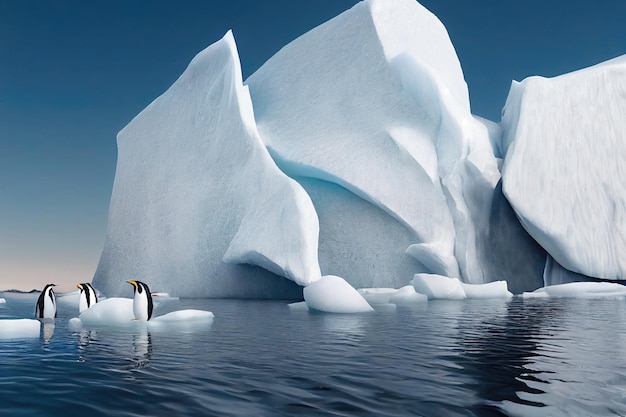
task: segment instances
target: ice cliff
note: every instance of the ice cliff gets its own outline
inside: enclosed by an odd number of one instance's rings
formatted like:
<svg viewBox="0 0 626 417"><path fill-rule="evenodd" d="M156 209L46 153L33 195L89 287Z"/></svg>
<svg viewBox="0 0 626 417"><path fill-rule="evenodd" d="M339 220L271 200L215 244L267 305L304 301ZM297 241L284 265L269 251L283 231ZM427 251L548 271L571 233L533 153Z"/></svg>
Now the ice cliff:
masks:
<svg viewBox="0 0 626 417"><path fill-rule="evenodd" d="M552 80L532 79L513 84L501 124L472 116L462 68L444 25L431 13L414 0L366 0L289 43L243 83L235 42L231 32L196 56L178 80L118 134L118 161L104 249L93 284L110 297L124 293L130 278L151 282L151 288L182 297L302 297L302 289L325 276L340 276L355 288L406 286L417 273L444 275L473 285L506 279L512 292L531 291L543 285L545 277L567 275L570 269L584 275L621 277L618 253L623 246L624 185L620 161L624 161L623 126L616 123L625 109L623 65L619 60ZM581 220L600 208L602 213L587 227ZM572 172L584 165L592 170L602 166L600 174ZM600 131L606 133L598 150L592 146ZM594 109L586 108L584 97L591 99ZM570 140L563 151L563 134ZM498 167L504 165L503 181ZM561 97L569 97L561 108Z"/></svg>
<svg viewBox="0 0 626 417"><path fill-rule="evenodd" d="M594 66L553 78L530 77L520 82L513 82L503 113L502 126L505 133L503 143L506 155L503 171L503 189L505 194L527 231L552 257L547 266L548 280L555 274L563 276L563 270L556 274L552 260L569 271L591 277L626 280L626 117L626 57L623 56ZM567 279L559 278L557 284Z"/></svg>

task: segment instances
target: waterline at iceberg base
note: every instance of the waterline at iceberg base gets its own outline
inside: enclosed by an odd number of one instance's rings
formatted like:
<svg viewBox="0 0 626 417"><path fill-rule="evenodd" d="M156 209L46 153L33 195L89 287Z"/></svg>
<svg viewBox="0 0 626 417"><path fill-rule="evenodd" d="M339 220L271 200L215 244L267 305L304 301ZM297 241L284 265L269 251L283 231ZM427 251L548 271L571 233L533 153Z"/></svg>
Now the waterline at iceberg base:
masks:
<svg viewBox="0 0 626 417"><path fill-rule="evenodd" d="M455 49L442 22L414 0L366 0L289 43L246 80L242 79L235 35L231 32L195 56L180 78L118 134L118 159L104 248L92 283L109 297L126 294L128 278L149 282L151 287L178 297L300 299L304 289L326 276L338 276L354 288L404 288L420 273L454 279L468 286L505 280L511 294L530 292L544 286L590 279L622 280L626 270L626 189L623 182L626 153L626 61L623 57L551 79L538 77L513 82L500 122L485 120L471 114L468 90Z"/></svg>

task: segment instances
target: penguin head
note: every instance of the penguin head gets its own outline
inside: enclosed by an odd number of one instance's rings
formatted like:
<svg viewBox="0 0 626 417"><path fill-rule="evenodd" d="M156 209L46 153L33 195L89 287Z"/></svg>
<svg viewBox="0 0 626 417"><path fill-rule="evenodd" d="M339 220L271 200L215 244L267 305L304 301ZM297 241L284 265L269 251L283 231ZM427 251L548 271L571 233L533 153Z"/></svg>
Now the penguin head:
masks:
<svg viewBox="0 0 626 417"><path fill-rule="evenodd" d="M79 313L80 313L92 306L94 304L98 302L97 295L96 291L91 284L87 283L80 283L75 286L80 290L79 299Z"/></svg>
<svg viewBox="0 0 626 417"><path fill-rule="evenodd" d="M153 309L153 302L151 293L147 284L136 280L128 280L127 283L133 285L134 292L133 307L133 311L135 315L135 320L147 321L151 318Z"/></svg>

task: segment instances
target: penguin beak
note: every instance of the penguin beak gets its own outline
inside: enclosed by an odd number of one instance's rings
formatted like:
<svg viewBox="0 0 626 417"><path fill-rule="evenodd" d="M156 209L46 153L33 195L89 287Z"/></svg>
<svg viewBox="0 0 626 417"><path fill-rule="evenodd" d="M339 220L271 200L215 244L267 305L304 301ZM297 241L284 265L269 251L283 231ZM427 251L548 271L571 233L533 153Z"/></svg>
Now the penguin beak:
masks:
<svg viewBox="0 0 626 417"><path fill-rule="evenodd" d="M138 285L135 283L137 282L133 280L129 280L126 282L134 286Z"/></svg>
<svg viewBox="0 0 626 417"><path fill-rule="evenodd" d="M82 285L80 284L76 284L76 287L80 289L82 289Z"/></svg>

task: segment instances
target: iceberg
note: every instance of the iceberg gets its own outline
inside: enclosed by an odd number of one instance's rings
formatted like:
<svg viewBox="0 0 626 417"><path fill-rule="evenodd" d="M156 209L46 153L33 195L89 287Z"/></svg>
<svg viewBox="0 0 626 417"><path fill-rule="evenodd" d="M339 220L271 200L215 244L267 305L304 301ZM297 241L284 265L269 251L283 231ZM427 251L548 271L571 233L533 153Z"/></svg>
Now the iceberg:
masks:
<svg viewBox="0 0 626 417"><path fill-rule="evenodd" d="M125 280L139 277L154 286L177 297L254 297L293 298L301 295L300 285L305 285L321 278L317 256L318 223L316 213L309 197L299 184L278 169L260 139L256 127L248 89L242 82L241 70L233 35L229 31L223 38L197 55L182 75L172 86L131 121L118 135L118 162L111 200L106 241L92 284L109 296L123 294L126 290Z"/></svg>
<svg viewBox="0 0 626 417"><path fill-rule="evenodd" d="M372 309L367 300L382 305L423 302L424 298L505 298L550 284L592 277L622 279L626 258L620 256L626 248L626 187L623 181L625 92L624 57L553 79L532 77L512 85L500 124L473 115L460 63L446 29L438 18L414 0L365 0L287 44L244 81L232 32L200 52L174 84L138 115L118 134L118 157L105 245L92 283L108 297L125 294L127 279L140 279L172 297L200 297L302 299L306 302L289 307L332 311ZM329 288L343 291L336 299ZM359 293L355 288L382 290Z"/></svg>
<svg viewBox="0 0 626 417"><path fill-rule="evenodd" d="M475 230L487 224L491 196L499 175L487 128L471 115L467 88L456 53L443 24L430 12L413 0L377 1L362 1L342 14L310 31L283 48L247 79L260 135L280 168L300 182L312 197L320 222L319 252L321 273L338 273L355 287L398 287L407 283L416 271L432 272L480 283L485 282L482 266L485 248Z"/></svg>
<svg viewBox="0 0 626 417"><path fill-rule="evenodd" d="M512 83L502 117L503 141L502 146L506 153L503 169L503 190L525 229L547 252L555 263L573 273L591 277L621 280L626 279L626 190L624 161L626 154L626 55L594 66L552 78L532 77Z"/></svg>

